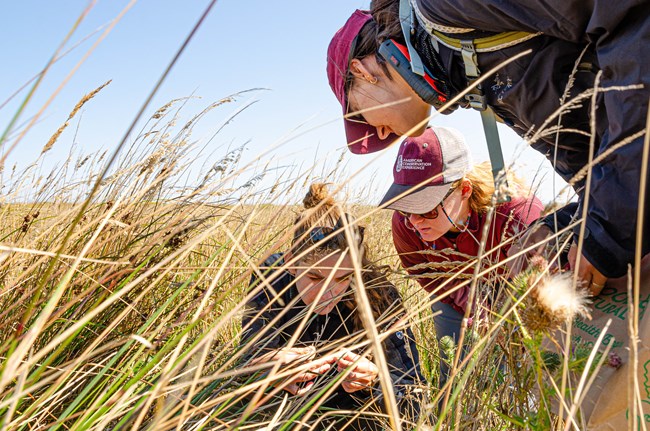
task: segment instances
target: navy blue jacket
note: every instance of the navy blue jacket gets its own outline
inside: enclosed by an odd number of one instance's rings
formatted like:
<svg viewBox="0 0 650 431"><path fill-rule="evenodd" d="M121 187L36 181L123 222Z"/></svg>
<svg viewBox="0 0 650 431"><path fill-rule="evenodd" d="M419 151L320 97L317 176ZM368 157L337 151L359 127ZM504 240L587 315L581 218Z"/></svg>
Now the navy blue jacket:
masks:
<svg viewBox="0 0 650 431"><path fill-rule="evenodd" d="M472 29L478 33L448 35L458 38L507 31L524 31L543 34L511 47L497 51L478 54L479 67L483 73L523 50L532 49L532 53L502 68L482 86L488 103L499 117L521 136L529 138L543 127L550 132L530 142L532 146L546 156L565 180L572 181L581 196L579 214L583 205L589 206L583 253L598 270L608 277L617 277L625 274L634 257L643 145L643 137L638 135L645 129L650 92L650 0L624 0L613 3L606 0L414 0L420 20L455 28ZM580 63L569 93L571 98L593 87L598 72L602 71L599 89L643 84L643 88L614 91L599 91L596 101L594 157L603 157L593 168L590 194L585 197L581 189L586 178L574 178L588 162L591 132L591 99L587 97L548 124L544 122L558 110L575 63ZM440 44L440 55L455 87L461 89L467 86L461 54ZM642 254L648 253L650 246L650 206L646 205ZM559 125L565 130L556 135L550 128ZM621 147L616 146L630 136L637 137Z"/></svg>

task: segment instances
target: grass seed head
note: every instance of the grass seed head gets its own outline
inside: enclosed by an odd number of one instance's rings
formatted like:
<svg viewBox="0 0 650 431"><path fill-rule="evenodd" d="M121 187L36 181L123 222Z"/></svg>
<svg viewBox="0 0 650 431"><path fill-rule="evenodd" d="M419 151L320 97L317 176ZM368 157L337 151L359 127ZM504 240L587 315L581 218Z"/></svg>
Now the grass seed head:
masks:
<svg viewBox="0 0 650 431"><path fill-rule="evenodd" d="M523 322L528 329L535 332L544 332L554 330L578 316L590 317L588 307L589 302L587 289L573 285L573 275L569 272L550 274L544 272L547 264L542 257L534 259L524 277L523 289L531 289L524 302L524 310L522 314Z"/></svg>

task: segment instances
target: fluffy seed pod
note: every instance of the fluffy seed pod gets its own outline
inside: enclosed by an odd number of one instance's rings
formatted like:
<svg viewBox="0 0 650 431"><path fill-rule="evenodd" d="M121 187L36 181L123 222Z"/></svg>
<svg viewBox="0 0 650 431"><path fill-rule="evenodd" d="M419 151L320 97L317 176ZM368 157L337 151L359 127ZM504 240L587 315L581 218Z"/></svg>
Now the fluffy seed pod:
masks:
<svg viewBox="0 0 650 431"><path fill-rule="evenodd" d="M573 275L568 272L553 274L544 271L548 264L543 258L537 257L532 260L528 270L518 277L519 281L515 283L523 294L530 289L530 291L523 302L522 320L526 328L533 332L541 332L552 331L572 320L577 316L590 317L588 308L589 300L589 293L587 289L573 286Z"/></svg>

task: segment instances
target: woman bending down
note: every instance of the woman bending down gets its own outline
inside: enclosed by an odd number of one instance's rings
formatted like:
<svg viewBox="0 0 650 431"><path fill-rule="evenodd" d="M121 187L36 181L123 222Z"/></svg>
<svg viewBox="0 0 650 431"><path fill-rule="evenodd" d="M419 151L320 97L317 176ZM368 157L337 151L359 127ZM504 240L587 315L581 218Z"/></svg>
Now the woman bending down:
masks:
<svg viewBox="0 0 650 431"><path fill-rule="evenodd" d="M405 313L398 291L380 271L362 257L362 286L356 285L352 247L363 256L363 229L353 224L353 217L343 212L329 195L324 184L313 184L304 200L306 210L296 219L291 247L287 252L273 255L265 261L259 276L254 277L249 288L257 294L248 302L242 324L244 330L242 342L251 350L249 365L267 364L270 370L274 363L280 367L275 374L284 376L273 381L273 385L306 402L318 399L320 406L317 422L321 427L332 426L336 429L381 429L375 417L383 405L379 381L378 359L372 357L354 291L359 288L365 288L380 337L394 392L403 413L408 409L407 394L419 379L418 354L410 329L403 327ZM334 413L338 410L357 413ZM300 371L290 372L293 367Z"/></svg>

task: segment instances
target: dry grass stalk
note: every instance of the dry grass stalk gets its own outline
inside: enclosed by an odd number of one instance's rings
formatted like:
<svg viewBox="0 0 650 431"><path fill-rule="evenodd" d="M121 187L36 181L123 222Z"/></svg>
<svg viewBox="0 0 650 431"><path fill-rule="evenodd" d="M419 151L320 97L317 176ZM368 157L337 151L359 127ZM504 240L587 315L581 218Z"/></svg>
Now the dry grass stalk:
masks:
<svg viewBox="0 0 650 431"><path fill-rule="evenodd" d="M50 138L46 144L41 151L41 155L49 151L53 146L65 129L68 127L69 123L72 119L86 102L95 97L96 94L113 81L109 80L89 93L83 96L70 113L67 119L64 123Z"/></svg>
<svg viewBox="0 0 650 431"><path fill-rule="evenodd" d="M55 205L44 186L28 193L28 204L3 205L2 247L7 252L0 261L0 321L4 322L0 345L4 391L0 401L4 429L201 429L260 428L288 429L293 421L325 420L336 414L352 417L359 412L332 412L314 419L322 399L287 397L271 384L294 375L301 367L282 368L272 364L255 368L246 363L247 345L239 344L240 318L244 302L255 293L247 291L250 274L259 273L259 263L270 253L287 248L294 212L291 206L265 204L304 192L299 186L320 174L314 169L287 171L274 186L260 192L262 173L240 165L240 149L229 152L187 186L182 172L195 160L190 135L195 123L221 102L213 104L181 126L160 124L172 105L173 101L156 111L149 126L99 186L94 199L73 228L69 223L80 210L93 181L73 182L74 173L62 169L47 176L37 176L36 166L9 187L19 197L22 184L53 184L61 203ZM544 384L549 372L539 365L540 347L519 329L520 319L533 332L568 321L571 315L584 313L584 299L561 280L530 273L525 294L513 295L502 276L490 276L501 264L477 258L462 266L431 268L455 280L464 279L460 286L472 285L479 305L490 293L493 305L480 328L468 328L465 336L470 347L466 357L454 356L455 373L441 392L436 387L438 356L431 320L430 301L401 271L390 242L389 213L359 206L356 212L368 227L366 247L395 271L391 278L401 290L418 343L421 362L429 379L420 389L429 399L420 406L420 423L471 430L514 429L543 429L552 422L545 398L531 408L530 391ZM346 345L365 350L373 346L378 358L377 344L396 328L379 330L376 322L366 318L366 330L316 352L321 355ZM38 298L35 289L68 229L72 231L64 253L76 262L58 259ZM81 156L71 163L87 179L100 174L102 156ZM344 158L340 156L333 171L321 172L323 178L336 180ZM581 402L578 395L565 408L574 424L572 409ZM583 394L591 380L586 377L577 385L577 395ZM398 414L393 411L384 418L398 426ZM441 413L438 402L446 395L448 410ZM457 354L462 347L451 344L444 347ZM552 380L543 389L560 391ZM96 92L78 103L75 114ZM274 334L261 333L256 342ZM323 383L324 394L334 387ZM566 297L561 303L545 300ZM473 267L470 278L463 273Z"/></svg>

